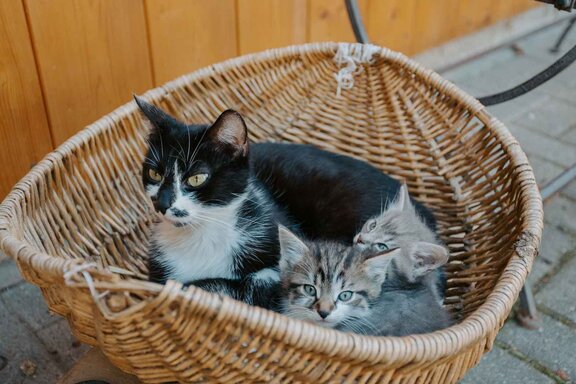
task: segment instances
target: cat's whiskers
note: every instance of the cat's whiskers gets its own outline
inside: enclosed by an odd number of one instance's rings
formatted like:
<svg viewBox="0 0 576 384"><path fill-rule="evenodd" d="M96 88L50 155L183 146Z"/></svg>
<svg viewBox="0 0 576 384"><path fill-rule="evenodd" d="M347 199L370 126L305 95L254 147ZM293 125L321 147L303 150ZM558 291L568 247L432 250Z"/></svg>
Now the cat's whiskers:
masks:
<svg viewBox="0 0 576 384"><path fill-rule="evenodd" d="M189 166L186 171L187 174L190 170L195 160L197 154L205 136L208 129L205 129L202 134L191 156L191 158L189 161Z"/></svg>

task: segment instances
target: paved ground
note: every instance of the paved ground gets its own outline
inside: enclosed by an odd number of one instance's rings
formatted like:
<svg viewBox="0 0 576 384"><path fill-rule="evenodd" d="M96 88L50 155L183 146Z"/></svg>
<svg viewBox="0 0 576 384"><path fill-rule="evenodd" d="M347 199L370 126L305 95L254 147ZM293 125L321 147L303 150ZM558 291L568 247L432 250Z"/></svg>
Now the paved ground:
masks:
<svg viewBox="0 0 576 384"><path fill-rule="evenodd" d="M465 379L462 383L566 383L576 379L576 180L545 206L546 223L540 256L530 277L542 319L542 330L529 331L519 327L513 320L509 320L497 338L496 346ZM86 350L86 346L80 346L71 335L64 320L50 315L38 289L22 280L12 261L2 261L0 265L0 383L52 383ZM491 108L492 112L505 123L519 140L531 161L540 185L544 185L565 169L576 162L576 64L540 89L513 101ZM517 84L552 62L558 56L549 54L548 49L560 32L562 26L556 26L521 40L516 46L502 48L443 74L475 96L489 94ZM566 41L566 48L576 44L576 29Z"/></svg>

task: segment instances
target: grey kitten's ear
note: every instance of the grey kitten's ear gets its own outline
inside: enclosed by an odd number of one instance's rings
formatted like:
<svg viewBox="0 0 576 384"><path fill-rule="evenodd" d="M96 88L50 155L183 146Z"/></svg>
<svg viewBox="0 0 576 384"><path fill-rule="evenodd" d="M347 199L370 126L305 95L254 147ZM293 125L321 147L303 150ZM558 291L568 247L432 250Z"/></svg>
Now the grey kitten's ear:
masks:
<svg viewBox="0 0 576 384"><path fill-rule="evenodd" d="M413 207L408 190L407 186L405 182L403 182L399 190L395 200L393 204L393 207L399 210L403 211L411 209Z"/></svg>
<svg viewBox="0 0 576 384"><path fill-rule="evenodd" d="M218 143L232 148L237 153L241 151L243 155L247 155L248 145L248 136L246 124L240 113L230 109L223 112L217 119L207 132L209 138Z"/></svg>
<svg viewBox="0 0 576 384"><path fill-rule="evenodd" d="M144 115L151 123L154 129L162 133L171 134L180 129L186 129L186 125L169 115L161 109L147 102L143 99L135 95L133 95L135 101L141 111Z"/></svg>
<svg viewBox="0 0 576 384"><path fill-rule="evenodd" d="M366 273L370 278L375 280L380 285L385 281L388 268L393 259L401 252L399 248L388 251L384 253L380 253L368 256L363 263L364 269Z"/></svg>
<svg viewBox="0 0 576 384"><path fill-rule="evenodd" d="M289 230L285 226L278 225L280 250L280 270L283 271L298 263L309 250L305 243Z"/></svg>
<svg viewBox="0 0 576 384"><path fill-rule="evenodd" d="M449 258L448 251L445 247L436 244L425 242L416 242L411 249L410 254L413 270L413 276L416 277L422 276L429 272L438 268L447 263Z"/></svg>

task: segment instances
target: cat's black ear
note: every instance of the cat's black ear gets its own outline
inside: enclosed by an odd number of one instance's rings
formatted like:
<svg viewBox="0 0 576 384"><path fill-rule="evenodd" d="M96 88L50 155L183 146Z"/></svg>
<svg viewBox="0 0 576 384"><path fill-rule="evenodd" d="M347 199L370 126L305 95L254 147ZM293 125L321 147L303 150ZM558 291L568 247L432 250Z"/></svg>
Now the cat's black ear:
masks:
<svg viewBox="0 0 576 384"><path fill-rule="evenodd" d="M180 129L185 129L185 124L177 120L159 108L134 95L134 99L139 108L144 115L150 122L155 130L164 134L171 134Z"/></svg>
<svg viewBox="0 0 576 384"><path fill-rule="evenodd" d="M400 254L401 250L397 248L383 253L373 253L368 255L363 263L364 269L366 273L370 278L375 280L378 284L382 284L385 280L389 265L396 256Z"/></svg>
<svg viewBox="0 0 576 384"><path fill-rule="evenodd" d="M415 242L410 251L410 258L413 270L413 276L416 277L422 276L433 270L437 269L448 262L449 256L448 251L445 247L435 244L427 242Z"/></svg>
<svg viewBox="0 0 576 384"><path fill-rule="evenodd" d="M219 144L233 149L234 153L240 153L245 156L248 150L248 136L246 124L240 113L233 110L225 110L218 118L210 128L208 129L207 134L210 139Z"/></svg>
<svg viewBox="0 0 576 384"><path fill-rule="evenodd" d="M281 272L289 269L299 262L302 258L309 250L305 243L289 230L285 227L279 224L278 229L278 234L280 249L280 255L281 255L279 264Z"/></svg>

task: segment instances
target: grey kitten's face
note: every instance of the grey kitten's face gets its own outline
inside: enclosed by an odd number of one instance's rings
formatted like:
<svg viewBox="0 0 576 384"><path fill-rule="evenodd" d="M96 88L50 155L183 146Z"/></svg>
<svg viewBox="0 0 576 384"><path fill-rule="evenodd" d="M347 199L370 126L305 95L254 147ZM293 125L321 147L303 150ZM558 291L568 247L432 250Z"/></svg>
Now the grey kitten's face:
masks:
<svg viewBox="0 0 576 384"><path fill-rule="evenodd" d="M330 328L359 321L367 315L370 309L370 301L378 297L386 274L386 270L393 255L378 255L370 257L364 252L336 243L317 243L305 244L286 230L284 234L281 228L280 235L281 253L280 270L283 293L283 314Z"/></svg>
<svg viewBox="0 0 576 384"><path fill-rule="evenodd" d="M391 203L387 209L378 216L367 221L363 226L361 230L354 238L354 246L362 250L369 248L375 251L381 252L400 247L409 248L409 244L417 241L436 242L435 234L430 230L418 216L410 200L406 187L402 186L395 201Z"/></svg>
<svg viewBox="0 0 576 384"><path fill-rule="evenodd" d="M405 184L400 189L397 199L380 215L366 222L361 230L354 238L354 249L366 252L386 252L390 250L398 249L397 266L410 282L444 265L448 260L448 250L439 244L434 232L430 230L418 215L411 202Z"/></svg>

